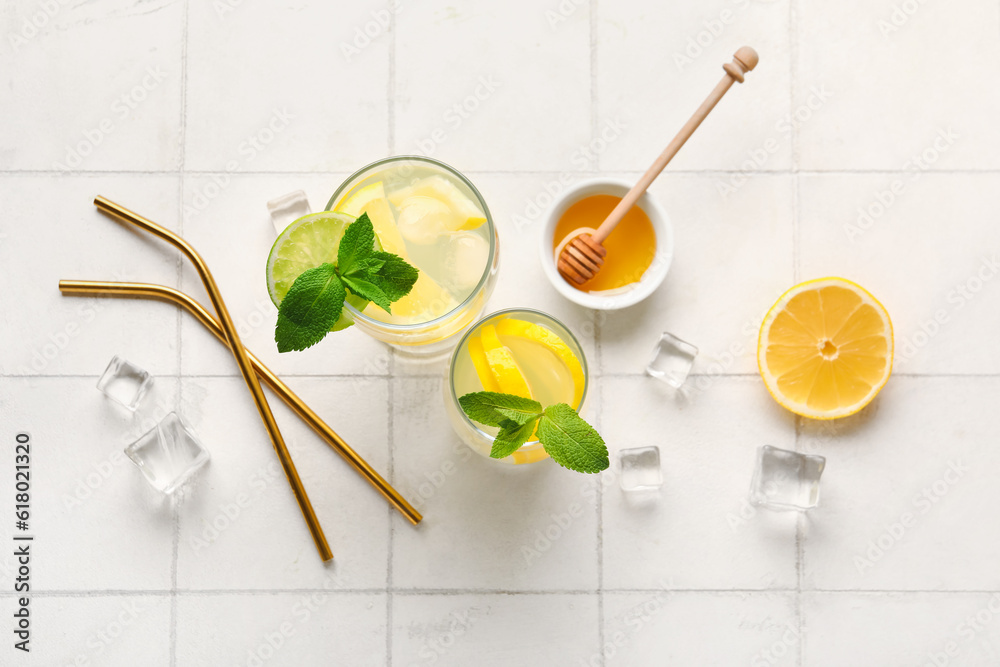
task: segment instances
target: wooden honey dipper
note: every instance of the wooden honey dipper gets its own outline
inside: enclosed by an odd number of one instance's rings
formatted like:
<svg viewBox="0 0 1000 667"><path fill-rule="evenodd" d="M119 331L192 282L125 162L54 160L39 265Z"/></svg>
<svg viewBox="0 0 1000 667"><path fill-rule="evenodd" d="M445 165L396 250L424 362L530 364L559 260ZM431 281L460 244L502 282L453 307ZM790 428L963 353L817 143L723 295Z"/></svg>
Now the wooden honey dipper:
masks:
<svg viewBox="0 0 1000 667"><path fill-rule="evenodd" d="M754 69L760 59L754 48L743 46L734 55L733 62L722 65L726 74L661 154L597 229L591 233L578 229L570 233L558 246L557 269L570 284L581 285L594 277L603 265L606 252L603 243L619 223L730 88L734 82L743 82L745 73Z"/></svg>

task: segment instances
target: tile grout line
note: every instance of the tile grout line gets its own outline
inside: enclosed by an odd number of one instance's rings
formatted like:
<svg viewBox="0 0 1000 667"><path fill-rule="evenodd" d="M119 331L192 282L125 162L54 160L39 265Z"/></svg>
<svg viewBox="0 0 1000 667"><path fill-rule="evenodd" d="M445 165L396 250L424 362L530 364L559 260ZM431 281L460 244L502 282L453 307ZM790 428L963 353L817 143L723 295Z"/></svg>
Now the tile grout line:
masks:
<svg viewBox="0 0 1000 667"><path fill-rule="evenodd" d="M11 176L104 177L110 175L130 176L141 175L166 176L179 174L181 169L141 170L92 169L86 170L32 169L0 169L0 177ZM807 175L912 175L912 170L898 169L857 168L797 169L760 169L754 172L754 177L783 177L795 172ZM238 176L304 176L336 174L345 176L350 174L350 168L318 170L239 170ZM519 169L506 170L500 169L466 169L462 171L467 175L559 175L561 170L553 168L545 170ZM1000 175L1000 168L930 168L920 174L925 175ZM714 168L692 169L671 169L670 174L676 176L746 175L746 170ZM230 173L222 169L210 170L184 170L184 174L198 176L225 175ZM583 176L592 176L603 173L596 168L573 170L572 174ZM613 169L606 173L629 175L641 175L644 171L632 169Z"/></svg>
<svg viewBox="0 0 1000 667"><path fill-rule="evenodd" d="M590 56L589 61L590 73L590 128L591 142L597 137L598 130L597 79L598 63L597 38L598 28L597 24L598 6L598 0L590 0L589 7L589 36ZM594 172L600 173L600 153L594 157Z"/></svg>
<svg viewBox="0 0 1000 667"><path fill-rule="evenodd" d="M599 662L602 666L607 662L603 650L605 640L605 620L603 584L604 580L603 545L603 487L599 482L598 487L596 507L597 591L597 619ZM598 31L598 0L590 0L588 21L590 54L589 60L590 70L590 127L591 143L597 137L598 127L598 51L597 47ZM595 373L603 377L603 358L601 344L601 317L594 317ZM601 418L603 411L602 389L596 383L597 405L595 420L600 430L602 425ZM594 165L595 171L600 171L600 155L596 155Z"/></svg>
<svg viewBox="0 0 1000 667"><path fill-rule="evenodd" d="M394 535L394 511L393 507L387 507L388 523L387 569L385 589L386 601L386 667L392 667L393 611L394 590L393 581ZM396 361L395 351L389 348L389 370L390 374L387 380L387 434L388 456L387 474L390 484L395 486L396 482L394 471L395 437L394 410L395 381L393 376L395 371Z"/></svg>
<svg viewBox="0 0 1000 667"><path fill-rule="evenodd" d="M1000 379L1000 373L915 373L893 372L893 377L903 377L913 379L937 380L944 379ZM393 379L387 374L292 374L278 373L282 379L292 378L310 380ZM6 380L47 380L72 379L97 380L99 374L89 373L71 374L66 373L33 375L15 374L0 374ZM193 373L184 375L176 374L158 374L156 378L163 379L171 378L182 379L242 379L239 374L218 374ZM754 371L738 373L689 373L688 378L734 379L759 377L759 373ZM603 379L632 379L648 377L645 372L599 373ZM415 373L402 376L408 379L432 379L440 377L440 373ZM595 358L597 353L595 345Z"/></svg>
<svg viewBox="0 0 1000 667"><path fill-rule="evenodd" d="M177 226L182 237L184 232L183 221L186 155L187 77L187 62L190 3L185 0L182 9L183 13L181 47L179 147L179 162L177 203L178 209ZM172 503L172 545L170 579L169 654L169 666L176 667L177 662L177 618L178 614L177 579L180 534L179 503ZM182 351L182 313L178 307L175 314L177 361L177 377L175 389L175 406L180 404L183 390L182 375L183 356ZM176 264L176 287L181 288L183 271L183 257L178 253Z"/></svg>
<svg viewBox="0 0 1000 667"><path fill-rule="evenodd" d="M387 91L387 143L389 156L395 154L396 146L395 126L396 122L395 96L396 86L396 62L398 22L396 12L390 9L389 28ZM385 667L392 667L393 613L393 569L394 547L394 524L393 509L387 506L388 526L388 535L385 592L386 618L385 635ZM390 484L395 485L394 464L395 443L394 414L394 382L396 366L396 355L394 349L386 346L385 350L388 355L388 367L386 377L387 438L388 456L387 474Z"/></svg>
<svg viewBox="0 0 1000 667"><path fill-rule="evenodd" d="M396 77L396 62L397 24L396 11L390 8L389 25L388 65L387 88L387 146L389 155L395 155L395 99Z"/></svg>
<svg viewBox="0 0 1000 667"><path fill-rule="evenodd" d="M796 124L792 122L790 135L792 159L791 169L792 185L792 200L791 205L792 221L792 244L793 284L799 283L801 279L800 217L799 213L800 203L800 148L799 131ZM790 51L789 66L789 118L795 118L794 109L798 83L797 76L797 50L796 45L797 11L796 0L789 0L789 47Z"/></svg>
<svg viewBox="0 0 1000 667"><path fill-rule="evenodd" d="M604 577L603 538L603 522L604 486L601 481L597 481L596 523L597 537L596 543L597 553L597 595L598 617L598 646L600 653L602 666L606 661L603 649L605 645L605 608ZM603 388L599 383L596 387L597 407L595 419L598 431L603 430L603 416L604 412L603 393Z"/></svg>
<svg viewBox="0 0 1000 667"><path fill-rule="evenodd" d="M800 141L798 127L793 123L791 129L792 162L791 166L792 188L792 241L793 285L801 281L800 179ZM795 543L795 552L796 582L794 598L794 609L797 634L796 660L799 667L804 667L804 652L802 602L803 558L803 523L804 519L801 515L796 518ZM795 105L798 83L797 73L798 53L796 45L798 16L797 9L797 0L789 0L789 117L794 118ZM801 421L802 417L796 416L793 423L794 439L793 449L798 452Z"/></svg>
<svg viewBox="0 0 1000 667"><path fill-rule="evenodd" d="M799 667L803 667L804 651L802 601L802 588L804 564L803 533L804 516L801 512L796 518L795 544L796 556L796 580L794 608L797 630L797 655ZM803 417L796 415L794 422L794 451L799 451L800 429Z"/></svg>
<svg viewBox="0 0 1000 667"><path fill-rule="evenodd" d="M250 596L297 595L308 593L323 593L331 595L362 595L381 596L386 594L386 588L351 588L333 589L325 587L308 588L240 589L128 589L33 590L33 595L42 598L159 597L238 596ZM476 595L521 596L544 596L567 595L594 596L600 592L596 589L549 589L529 590L525 589L419 588L395 588L393 594L407 596L438 596L443 597ZM887 595L895 596L908 595L1000 595L1000 590L987 587L979 589L803 589L802 594L874 596ZM661 594L666 591L672 594L707 595L772 595L776 593L795 594L799 591L794 587L772 587L768 588L676 588L611 588L604 592L615 594ZM0 599L16 597L17 593L10 591L0 591Z"/></svg>

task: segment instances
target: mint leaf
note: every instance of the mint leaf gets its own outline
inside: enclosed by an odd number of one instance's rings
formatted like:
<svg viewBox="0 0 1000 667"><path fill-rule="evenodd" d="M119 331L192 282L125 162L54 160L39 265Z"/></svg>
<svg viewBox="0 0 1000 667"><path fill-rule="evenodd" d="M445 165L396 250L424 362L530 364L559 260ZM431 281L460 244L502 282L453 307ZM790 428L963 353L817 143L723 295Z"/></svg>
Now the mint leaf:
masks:
<svg viewBox="0 0 1000 667"><path fill-rule="evenodd" d="M341 314L346 292L333 264L326 263L306 271L298 276L280 304L275 332L275 338L279 351L303 350L322 340L338 320Z"/></svg>
<svg viewBox="0 0 1000 667"><path fill-rule="evenodd" d="M604 441L594 428L580 417L574 409L565 403L559 403L546 408L538 426L538 437L545 450L555 462L566 468L585 473L596 473L609 468L609 455Z"/></svg>
<svg viewBox="0 0 1000 667"><path fill-rule="evenodd" d="M337 255L337 267L341 276L345 276L359 270L364 260L374 252L375 235L373 226L366 212L363 212L355 221L348 225L340 242Z"/></svg>
<svg viewBox="0 0 1000 667"><path fill-rule="evenodd" d="M370 276L362 271L356 271L349 274L341 274L343 282L353 293L363 298L373 302L388 313L391 313L390 306L392 300L386 294L381 288L370 280Z"/></svg>
<svg viewBox="0 0 1000 667"><path fill-rule="evenodd" d="M514 395L495 392L483 391L466 394L459 398L459 404L468 416L475 421L490 426L502 427L505 421L511 421L518 425L524 425L537 419L543 412L541 404L535 400Z"/></svg>
<svg viewBox="0 0 1000 667"><path fill-rule="evenodd" d="M496 459L502 459L512 454L528 441L534 432L535 424L542 415L536 415L523 424L508 419L503 421L501 429L496 436L489 457Z"/></svg>
<svg viewBox="0 0 1000 667"><path fill-rule="evenodd" d="M399 300L408 294L418 278L419 271L397 255L376 250L366 261L369 268L369 280L379 287L392 302ZM382 263L376 266L377 261Z"/></svg>
<svg viewBox="0 0 1000 667"><path fill-rule="evenodd" d="M385 264L386 260L375 255L389 254L376 251L370 256L361 261L361 266L364 273L369 274L378 272Z"/></svg>

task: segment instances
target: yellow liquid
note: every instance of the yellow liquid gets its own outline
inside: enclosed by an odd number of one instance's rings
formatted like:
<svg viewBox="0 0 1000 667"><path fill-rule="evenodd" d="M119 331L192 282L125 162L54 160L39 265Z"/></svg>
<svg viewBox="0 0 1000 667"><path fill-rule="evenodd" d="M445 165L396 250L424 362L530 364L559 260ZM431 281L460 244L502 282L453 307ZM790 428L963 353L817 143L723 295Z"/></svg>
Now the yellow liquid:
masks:
<svg viewBox="0 0 1000 667"><path fill-rule="evenodd" d="M332 209L358 215L364 210L371 218L383 249L400 256L421 271L409 295L392 304L391 315L372 303L363 311L369 318L391 324L413 325L434 320L452 312L472 294L487 268L490 251L489 227L475 195L464 183L445 171L432 166L405 163L392 165L368 175L340 197ZM402 203L396 197L412 186L431 179L441 179L457 197L474 210L478 223L471 228L449 229L443 221L469 217L469 209L452 209L449 199L432 199L425 196L415 196L403 201L420 201L431 204L420 220L420 224L401 229L400 224L408 215L396 205ZM461 318L453 318L442 325L442 338L467 325ZM356 195L364 192L363 203L351 208L350 203ZM465 254L458 255L464 246ZM459 321L455 328L449 325Z"/></svg>
<svg viewBox="0 0 1000 667"><path fill-rule="evenodd" d="M558 403L566 403L579 410L582 406L574 405L575 387L574 379L565 362L542 344L522 337L498 334L498 338L510 351L531 391L532 397L544 407ZM496 324L507 316L501 316L480 323L469 335L457 354L452 372L455 394L458 398L467 393L485 391L472 360L468 348L468 340L479 335L486 324ZM530 462L547 456L534 437L512 456L515 463ZM581 352L576 350L564 334L551 329L545 321L534 317L529 313L518 313L516 318L534 323L551 331L569 345L578 359L582 362ZM498 428L477 424L478 428L491 436L496 434ZM458 429L467 428L466 424L455 424ZM456 414L454 418L461 419L461 415Z"/></svg>
<svg viewBox="0 0 1000 667"><path fill-rule="evenodd" d="M603 244L607 251L605 262L600 271L593 279L576 288L582 291L587 292L617 289L639 281L651 264L656 252L656 234L650 219L639 206L633 206ZM568 234L581 227L598 228L622 198L611 195L591 195L571 205L557 223L553 241L553 250Z"/></svg>

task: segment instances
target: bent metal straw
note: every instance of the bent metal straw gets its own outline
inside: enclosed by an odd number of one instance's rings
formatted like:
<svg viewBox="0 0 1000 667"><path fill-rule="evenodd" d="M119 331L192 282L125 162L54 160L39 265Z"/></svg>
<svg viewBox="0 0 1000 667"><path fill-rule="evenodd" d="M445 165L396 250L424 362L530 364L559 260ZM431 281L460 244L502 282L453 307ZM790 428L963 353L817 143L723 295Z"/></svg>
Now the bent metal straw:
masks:
<svg viewBox="0 0 1000 667"><path fill-rule="evenodd" d="M256 404L260 416L268 432L277 455L322 560L327 561L332 560L333 556L321 526L298 474L251 363L212 275L199 253L181 237L132 211L99 195L94 201L95 206L110 216L146 231L170 243L183 252L195 266L209 295L218 316L227 341Z"/></svg>
<svg viewBox="0 0 1000 667"><path fill-rule="evenodd" d="M308 425L391 503L402 514L414 525L421 521L422 515L414 508L299 397L254 355L248 349L247 354L258 376ZM203 306L190 296L174 288L160 285L140 283L71 280L60 280L59 290L66 295L111 297L115 296L158 299L176 304L189 312L223 343L229 345L220 323Z"/></svg>

